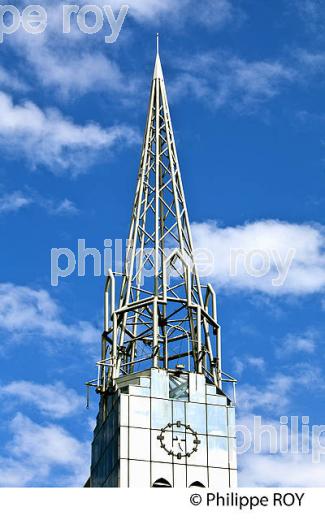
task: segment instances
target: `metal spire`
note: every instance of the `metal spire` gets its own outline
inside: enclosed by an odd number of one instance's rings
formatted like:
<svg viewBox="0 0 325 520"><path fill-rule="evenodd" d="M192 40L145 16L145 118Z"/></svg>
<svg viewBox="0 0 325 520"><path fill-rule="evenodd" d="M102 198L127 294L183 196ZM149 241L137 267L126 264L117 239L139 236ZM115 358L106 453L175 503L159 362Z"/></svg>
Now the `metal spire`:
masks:
<svg viewBox="0 0 325 520"><path fill-rule="evenodd" d="M185 370L205 374L207 380L222 388L220 327L217 322L216 300L214 290L209 284L203 293L194 259L191 232L165 87L159 53L159 35L157 35L157 53L151 89L149 108L131 221L125 267L121 282L119 300L115 306L115 274L109 272L105 288L105 308L104 331L102 338L102 359L98 362L99 374L96 384L98 392L103 393L114 384L117 377L152 367L172 370L181 362Z"/></svg>
<svg viewBox="0 0 325 520"><path fill-rule="evenodd" d="M163 73L160 59L159 52L159 33L157 33L157 47L156 60L154 70L153 78L154 80L157 79L163 80Z"/></svg>

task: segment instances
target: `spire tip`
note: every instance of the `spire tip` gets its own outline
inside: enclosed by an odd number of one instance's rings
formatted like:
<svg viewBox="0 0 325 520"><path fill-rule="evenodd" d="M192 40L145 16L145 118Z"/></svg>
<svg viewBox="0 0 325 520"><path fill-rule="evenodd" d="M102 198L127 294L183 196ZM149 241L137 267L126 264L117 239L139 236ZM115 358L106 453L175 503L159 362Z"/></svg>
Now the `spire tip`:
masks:
<svg viewBox="0 0 325 520"><path fill-rule="evenodd" d="M157 42L157 50L155 66L153 79L159 79L163 80L163 74L160 60L159 51L159 42L160 44L159 37L159 33L156 34Z"/></svg>

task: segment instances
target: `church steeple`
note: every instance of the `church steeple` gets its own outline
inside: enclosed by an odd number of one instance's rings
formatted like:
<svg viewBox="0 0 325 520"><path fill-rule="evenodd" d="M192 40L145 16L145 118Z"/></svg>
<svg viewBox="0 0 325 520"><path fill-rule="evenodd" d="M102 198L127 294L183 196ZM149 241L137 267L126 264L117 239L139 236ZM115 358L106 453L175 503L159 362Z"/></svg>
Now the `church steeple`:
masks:
<svg viewBox="0 0 325 520"><path fill-rule="evenodd" d="M125 266L117 308L108 307L108 291L115 290L115 279L113 273L109 273L105 296L105 327L103 338L101 373L98 391L105 392L121 374L134 372L146 366L160 367L166 369L173 368L181 362L187 370L203 374L218 387L222 385L220 328L217 321L214 289L209 285L203 294L195 261L189 220L165 86L159 53L159 42L157 38L157 52L150 97L149 106L135 197L131 217L131 224Z"/></svg>
<svg viewBox="0 0 325 520"><path fill-rule="evenodd" d="M212 285L202 288L195 260L189 220L159 53L159 40L157 40L157 53L152 82L148 112L131 220L124 270L121 279L110 270L105 287L104 318L101 359L98 363L98 378L88 384L95 386L100 398L99 410L92 448L91 476L88 483L92 487L220 487L236 485L236 464L234 422L234 404L222 388L222 381L235 383L234 379L221 371L221 350L220 327L217 320L216 299Z"/></svg>

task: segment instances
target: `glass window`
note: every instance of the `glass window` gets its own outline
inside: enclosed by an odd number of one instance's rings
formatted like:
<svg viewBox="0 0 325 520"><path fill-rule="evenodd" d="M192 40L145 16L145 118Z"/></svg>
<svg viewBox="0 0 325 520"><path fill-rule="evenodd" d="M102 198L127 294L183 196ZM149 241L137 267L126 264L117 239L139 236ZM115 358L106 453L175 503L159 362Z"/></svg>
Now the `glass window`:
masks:
<svg viewBox="0 0 325 520"><path fill-rule="evenodd" d="M207 405L208 421L208 434L215 435L222 435L227 436L227 408L221 406Z"/></svg>
<svg viewBox="0 0 325 520"><path fill-rule="evenodd" d="M187 485L188 487L192 484L196 482L200 482L204 487L208 487L208 471L207 467L194 466L188 465L187 470Z"/></svg>
<svg viewBox="0 0 325 520"><path fill-rule="evenodd" d="M229 462L230 468L237 469L237 462L236 443L236 439L232 438L230 439L229 440Z"/></svg>
<svg viewBox="0 0 325 520"><path fill-rule="evenodd" d="M150 398L131 396L129 398L129 422L130 426L148 428L150 427Z"/></svg>
<svg viewBox="0 0 325 520"><path fill-rule="evenodd" d="M173 444L172 433L171 431L167 431L163 433L164 439L162 439L162 442L158 438L161 434L161 432L156 430L151 432L151 457L152 461L161 462L171 463L173 458L171 455L168 455L167 451L171 449ZM161 443L165 444L166 450L162 447Z"/></svg>
<svg viewBox="0 0 325 520"><path fill-rule="evenodd" d="M151 427L154 429L160 429L165 427L168 423L172 423L172 405L171 401L160 399L156 399L152 398L151 401Z"/></svg>
<svg viewBox="0 0 325 520"><path fill-rule="evenodd" d="M152 483L159 481L157 480L163 479L170 483L170 488L173 484L173 474L172 469L173 469L171 464L156 463L152 463ZM168 487L166 486L154 486L157 487Z"/></svg>
<svg viewBox="0 0 325 520"><path fill-rule="evenodd" d="M120 452L119 454L120 458L123 458L127 459L129 455L128 454L128 428L124 427L121 427L120 430L120 440L119 444L120 448Z"/></svg>
<svg viewBox="0 0 325 520"><path fill-rule="evenodd" d="M189 376L189 385L190 389L189 391L190 397L190 401L205 403L206 399L206 387L205 376L201 374L191 373Z"/></svg>
<svg viewBox="0 0 325 520"><path fill-rule="evenodd" d="M207 403L210 404L222 405L226 406L227 404L227 399L225 396L217 395L207 395Z"/></svg>
<svg viewBox="0 0 325 520"><path fill-rule="evenodd" d="M169 383L169 379L167 371L159 370L156 369L151 371L151 397L158 397L167 399L169 395L168 393Z"/></svg>
<svg viewBox="0 0 325 520"><path fill-rule="evenodd" d="M129 428L129 458L131 459L146 460L150 460L150 430L139 428Z"/></svg>
<svg viewBox="0 0 325 520"><path fill-rule="evenodd" d="M120 468L119 483L119 487L123 487L124 488L128 487L128 461L126 460L121 460L120 463Z"/></svg>
<svg viewBox="0 0 325 520"><path fill-rule="evenodd" d="M160 479L155 480L152 486L154 488L170 488L172 487L169 481L163 478L158 478Z"/></svg>
<svg viewBox="0 0 325 520"><path fill-rule="evenodd" d="M148 388L137 386L129 386L129 394L132 395L136 395L150 397L150 388Z"/></svg>
<svg viewBox="0 0 325 520"><path fill-rule="evenodd" d="M198 439L200 443L197 446L192 442L195 438L191 435L187 433L186 436L186 451L190 452L196 447L197 451L191 454L191 455L187 460L187 464L205 466L207 465L207 454L206 435L198 435Z"/></svg>
<svg viewBox="0 0 325 520"><path fill-rule="evenodd" d="M150 388L150 380L149 378L141 377L140 380L140 386L148 388Z"/></svg>
<svg viewBox="0 0 325 520"><path fill-rule="evenodd" d="M233 407L229 407L228 410L228 429L229 435L230 437L234 437L236 436L235 421L235 408Z"/></svg>
<svg viewBox="0 0 325 520"><path fill-rule="evenodd" d="M173 414L173 430L177 432L178 431L184 431L186 422L185 417L185 406L184 402L174 401L172 402ZM181 426L178 426L177 422L181 422Z"/></svg>
<svg viewBox="0 0 325 520"><path fill-rule="evenodd" d="M188 374L183 374L178 376L170 375L169 380L169 397L172 399L184 400L188 400L189 396L189 391Z"/></svg>
<svg viewBox="0 0 325 520"><path fill-rule="evenodd" d="M206 434L206 405L197 403L186 403L186 424L190 426L198 433L202 434Z"/></svg>
<svg viewBox="0 0 325 520"><path fill-rule="evenodd" d="M235 470L230 470L230 486L232 487L236 487L238 486L237 477L237 471Z"/></svg>
<svg viewBox="0 0 325 520"><path fill-rule="evenodd" d="M129 399L127 395L121 395L120 398L120 425L123 426L128 426L128 399Z"/></svg>
<svg viewBox="0 0 325 520"><path fill-rule="evenodd" d="M151 483L150 480L150 462L146 462L131 460L129 463L129 483L130 487L137 488L149 488Z"/></svg>
<svg viewBox="0 0 325 520"><path fill-rule="evenodd" d="M174 464L174 487L177 488L186 488L186 469L187 469L185 465Z"/></svg>
<svg viewBox="0 0 325 520"><path fill-rule="evenodd" d="M207 395L216 395L216 387L213 385L206 385L206 391Z"/></svg>
<svg viewBox="0 0 325 520"><path fill-rule="evenodd" d="M226 469L213 468L209 468L209 487L215 489L229 487L229 471Z"/></svg>
<svg viewBox="0 0 325 520"><path fill-rule="evenodd" d="M215 437L208 435L208 465L211 466L224 468L228 468L228 439L224 437Z"/></svg>

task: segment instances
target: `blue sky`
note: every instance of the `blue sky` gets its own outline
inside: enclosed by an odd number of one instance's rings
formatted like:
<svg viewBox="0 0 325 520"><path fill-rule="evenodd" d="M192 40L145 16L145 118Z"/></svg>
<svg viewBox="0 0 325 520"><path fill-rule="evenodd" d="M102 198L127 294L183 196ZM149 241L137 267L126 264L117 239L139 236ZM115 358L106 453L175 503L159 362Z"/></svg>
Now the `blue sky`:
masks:
<svg viewBox="0 0 325 520"><path fill-rule="evenodd" d="M0 49L0 231L2 236L0 295L0 390L1 396L0 455L0 485L35 486L80 485L87 476L93 422L97 412L96 397L92 396L90 410L85 409L84 381L95 377L95 363L100 354L103 277L93 277L90 266L84 278L73 274L51 287L50 249L67 247L76 252L78 239L85 239L87 246L103 250L104 239L123 239L127 236L155 54L155 32L160 31L162 59L189 212L196 245L212 248L216 260L210 278L216 288L223 335L223 366L240 380L238 422L250 425L253 414L262 416L265 423L278 424L280 415L310 416L310 424L324 425L325 241L324 215L325 103L325 8L316 0L277 0L273 2L217 0L198 3L191 0L129 0L130 8L116 43L104 44L108 27L96 35L83 35L75 27L70 35L61 34L61 3L40 2L48 11L48 26L44 35L30 35L21 30L6 38ZM324 485L324 460L312 465L310 455L249 453L240 458L240 485ZM240 269L235 278L228 275L230 249L276 251L283 259L292 248L296 253L284 284L274 287L271 280L275 272L256 279ZM111 5L118 9L120 4L114 0ZM14 3L21 9L27 2Z"/></svg>

